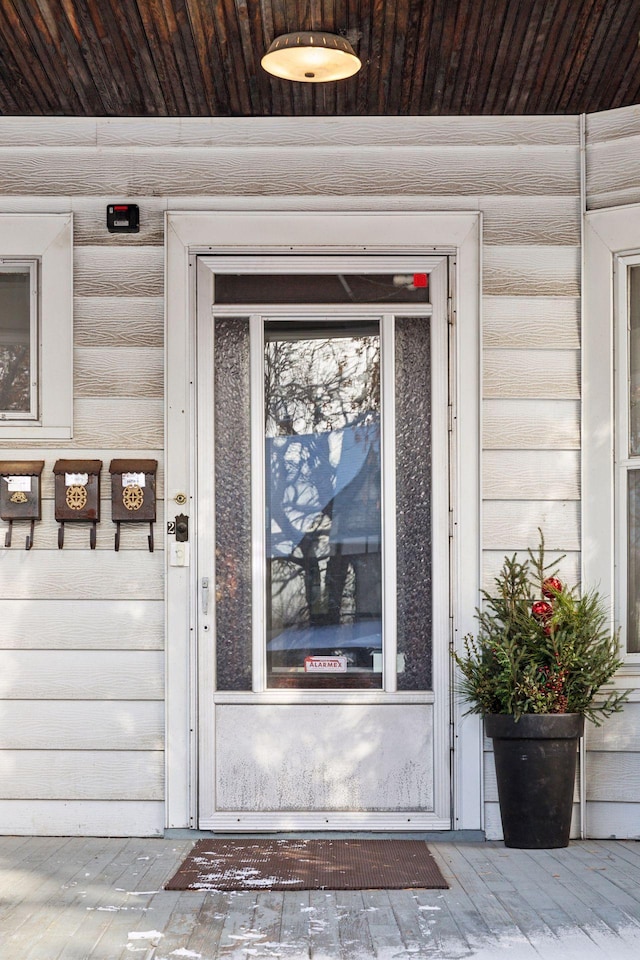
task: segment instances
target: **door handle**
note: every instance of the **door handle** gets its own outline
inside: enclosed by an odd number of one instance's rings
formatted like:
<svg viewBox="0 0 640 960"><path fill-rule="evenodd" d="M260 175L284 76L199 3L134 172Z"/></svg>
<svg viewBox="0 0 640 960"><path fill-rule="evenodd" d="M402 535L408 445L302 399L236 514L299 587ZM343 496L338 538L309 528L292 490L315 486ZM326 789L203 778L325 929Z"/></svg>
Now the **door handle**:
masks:
<svg viewBox="0 0 640 960"><path fill-rule="evenodd" d="M209 607L209 577L203 577L201 581L202 610L203 615L208 615Z"/></svg>

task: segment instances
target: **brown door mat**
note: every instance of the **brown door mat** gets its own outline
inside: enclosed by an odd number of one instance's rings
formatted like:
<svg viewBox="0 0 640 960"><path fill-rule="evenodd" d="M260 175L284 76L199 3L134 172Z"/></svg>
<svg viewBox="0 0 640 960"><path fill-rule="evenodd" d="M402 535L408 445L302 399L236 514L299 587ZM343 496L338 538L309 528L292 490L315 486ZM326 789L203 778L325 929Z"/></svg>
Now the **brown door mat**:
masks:
<svg viewBox="0 0 640 960"><path fill-rule="evenodd" d="M314 889L337 890L431 888L447 889L448 885L424 842L416 840L311 839L307 840L267 840L203 839L198 841L175 875L165 885L165 889L180 890L309 890Z"/></svg>

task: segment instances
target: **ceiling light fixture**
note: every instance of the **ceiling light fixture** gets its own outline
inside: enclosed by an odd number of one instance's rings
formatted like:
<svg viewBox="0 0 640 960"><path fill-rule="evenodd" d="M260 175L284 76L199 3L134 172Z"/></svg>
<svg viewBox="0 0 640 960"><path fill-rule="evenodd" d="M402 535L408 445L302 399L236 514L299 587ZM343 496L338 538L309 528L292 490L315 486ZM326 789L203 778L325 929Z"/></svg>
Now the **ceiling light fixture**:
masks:
<svg viewBox="0 0 640 960"><path fill-rule="evenodd" d="M346 39L337 35L320 31L299 32L282 35L275 39L262 59L261 64L266 71L282 79L305 82L328 82L347 78L355 74L362 66L351 45Z"/></svg>

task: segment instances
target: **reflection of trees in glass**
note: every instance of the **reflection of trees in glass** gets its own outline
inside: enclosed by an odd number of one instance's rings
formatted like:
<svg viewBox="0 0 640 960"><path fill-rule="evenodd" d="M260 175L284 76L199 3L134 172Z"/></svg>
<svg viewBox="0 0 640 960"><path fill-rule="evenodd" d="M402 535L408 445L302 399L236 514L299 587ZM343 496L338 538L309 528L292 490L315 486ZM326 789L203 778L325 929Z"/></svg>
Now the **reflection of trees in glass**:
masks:
<svg viewBox="0 0 640 960"><path fill-rule="evenodd" d="M30 408L30 273L19 268L0 269L0 411L27 412Z"/></svg>
<svg viewBox="0 0 640 960"><path fill-rule="evenodd" d="M379 336L364 336L299 339L272 339L266 343L265 388L266 436L301 434L339 429L367 412L379 410L380 383Z"/></svg>
<svg viewBox="0 0 640 960"><path fill-rule="evenodd" d="M310 626L352 622L363 615L380 616L379 584L380 570L380 461L379 432L380 386L380 346L378 334L350 328L350 335L331 336L329 332L292 325L289 331L268 331L265 349L265 404L267 447L267 540L270 545L269 582L269 630L270 636L289 626ZM339 528L345 509L353 518L366 511L369 527L378 527L375 543L347 543ZM353 457L348 482L336 496L339 472L349 468L347 457ZM336 500L348 490L352 499L336 509Z"/></svg>
<svg viewBox="0 0 640 960"><path fill-rule="evenodd" d="M28 411L30 406L29 344L24 344L0 346L0 411Z"/></svg>

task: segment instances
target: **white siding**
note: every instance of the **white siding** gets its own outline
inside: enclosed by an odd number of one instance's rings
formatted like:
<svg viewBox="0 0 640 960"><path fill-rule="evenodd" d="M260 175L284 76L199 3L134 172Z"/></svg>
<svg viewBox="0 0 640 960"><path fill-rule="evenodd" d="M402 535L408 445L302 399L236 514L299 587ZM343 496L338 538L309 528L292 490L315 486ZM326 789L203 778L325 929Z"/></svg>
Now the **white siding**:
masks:
<svg viewBox="0 0 640 960"><path fill-rule="evenodd" d="M640 202L640 107L632 106L627 108L609 111L589 116L586 123L587 143L587 171L586 186L588 211Z"/></svg>
<svg viewBox="0 0 640 960"><path fill-rule="evenodd" d="M0 211L73 211L75 236L75 430L65 448L1 445L2 458L45 458L45 498L34 550L27 554L16 526L12 551L0 551L2 585L0 651L6 714L18 722L16 689L33 705L33 717L51 718L56 744L34 737L32 747L54 762L47 791L58 799L46 806L30 768L17 762L26 738L1 742L15 775L10 794L1 799L2 830L18 832L112 832L121 806L133 832L158 832L162 778L157 727L162 698L163 552L147 553L145 526L123 531L121 554L114 554L107 465L114 455L163 458L163 373L164 211L208 208L213 202L235 208L336 209L336 197L349 209L480 210L484 215L483 282L483 515L484 583L490 582L504 554L535 544L539 525L573 580L579 569L580 374L579 351L580 239L579 118L511 118L177 119L0 119ZM634 108L590 119L589 203L604 204L610 196L640 198L640 111ZM88 528L67 526L64 551L57 551L50 472L58 456L99 457L104 461L102 514L96 552L88 551ZM105 230L106 203L128 197L141 205L141 233L115 236ZM79 735L78 724L113 725L108 754L85 783L74 777L69 751L79 750L90 765L104 747L100 736ZM141 750L145 757L145 797L132 797L127 773ZM160 500L155 542L161 547L165 511ZM491 835L497 835L492 803L486 820ZM109 798L103 796L106 773L115 775ZM76 701L86 700L86 713L79 714Z"/></svg>

